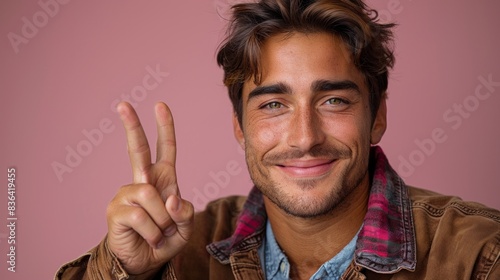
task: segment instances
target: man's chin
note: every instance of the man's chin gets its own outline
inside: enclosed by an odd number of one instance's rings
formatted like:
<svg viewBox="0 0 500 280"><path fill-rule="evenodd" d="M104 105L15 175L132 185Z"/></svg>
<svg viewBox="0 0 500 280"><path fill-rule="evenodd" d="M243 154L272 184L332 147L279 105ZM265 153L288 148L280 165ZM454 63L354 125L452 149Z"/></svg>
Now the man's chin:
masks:
<svg viewBox="0 0 500 280"><path fill-rule="evenodd" d="M276 205L288 215L299 218L306 219L311 219L320 217L325 216L331 213L335 207L335 205L320 205L308 204L306 205L301 203L289 204L285 204L281 203Z"/></svg>
<svg viewBox="0 0 500 280"><path fill-rule="evenodd" d="M314 191L315 185L311 186L304 186L296 187L302 189L302 191L296 192L291 196L289 192L287 195L274 195L268 196L272 203L276 205L280 209L287 214L291 216L308 219L323 216L331 213L338 203L337 198L323 193L317 194ZM306 188L312 188L309 190Z"/></svg>

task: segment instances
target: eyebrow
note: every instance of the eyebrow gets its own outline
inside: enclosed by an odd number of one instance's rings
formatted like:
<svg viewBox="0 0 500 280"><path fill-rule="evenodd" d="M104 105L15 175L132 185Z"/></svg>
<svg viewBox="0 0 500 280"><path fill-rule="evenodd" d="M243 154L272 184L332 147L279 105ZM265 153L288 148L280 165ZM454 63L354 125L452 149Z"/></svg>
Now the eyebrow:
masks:
<svg viewBox="0 0 500 280"><path fill-rule="evenodd" d="M357 84L352 81L348 80L335 81L327 80L319 80L317 81L316 81L312 84L311 89L314 92L328 91L343 90L352 90L360 94L360 90Z"/></svg>
<svg viewBox="0 0 500 280"><path fill-rule="evenodd" d="M291 88L287 85L283 83L279 83L265 86L258 86L249 93L247 101L254 97L261 95L268 94L280 94L291 93Z"/></svg>
<svg viewBox="0 0 500 280"><path fill-rule="evenodd" d="M316 92L342 90L352 90L356 92L356 93L360 93L360 90L357 84L352 81L348 80L335 81L329 80L316 80L311 86L312 92ZM280 82L275 84L263 86L258 86L249 93L247 100L260 95L271 94L288 94L292 92L291 88L285 83Z"/></svg>

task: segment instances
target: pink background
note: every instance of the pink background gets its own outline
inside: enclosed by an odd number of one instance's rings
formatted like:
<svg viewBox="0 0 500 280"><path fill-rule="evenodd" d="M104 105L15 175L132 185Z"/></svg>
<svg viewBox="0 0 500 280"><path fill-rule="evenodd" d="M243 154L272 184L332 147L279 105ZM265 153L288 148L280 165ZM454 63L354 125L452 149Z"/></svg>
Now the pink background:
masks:
<svg viewBox="0 0 500 280"><path fill-rule="evenodd" d="M178 145L178 175L183 196L191 200L199 210L208 199L233 194L246 194L251 185L241 152L233 138L230 119L231 107L221 80L222 73L215 63L216 48L222 37L225 23L221 18L233 0L185 1L72 1L52 7L53 13L47 16L37 1L0 1L0 58L1 126L2 130L0 167L0 221L7 223L7 167L17 167L17 273L6 271L7 227L0 226L0 279L50 279L61 264L75 258L98 243L106 233L105 208L119 187L131 181L124 131L117 115L110 107L123 95L135 94L134 100L151 141L156 137L153 109L155 101L163 100L171 106L176 122ZM408 183L480 202L500 209L500 201L497 188L500 177L499 120L500 86L492 87L493 92L481 100L473 96L482 76L500 82L500 39L498 35L500 2L485 0L470 1L462 0L431 1L427 0L371 0L371 4L382 11L382 16L400 23L396 31L397 65L390 80L389 128L381 145L388 155L394 168L400 171ZM55 162L66 165L67 147L87 154L59 179L51 166ZM10 31L22 37L23 17L33 24L33 15L39 27L15 47L9 40ZM148 67L167 73L153 89L139 92L148 74ZM93 132L107 120L106 133L91 146L82 131ZM464 103L469 112L462 116L453 111L454 105ZM228 185L211 175L228 172L230 180ZM442 134L437 140L428 140L436 129ZM490 91L483 87L480 92L485 95ZM423 150L415 142L426 143Z"/></svg>

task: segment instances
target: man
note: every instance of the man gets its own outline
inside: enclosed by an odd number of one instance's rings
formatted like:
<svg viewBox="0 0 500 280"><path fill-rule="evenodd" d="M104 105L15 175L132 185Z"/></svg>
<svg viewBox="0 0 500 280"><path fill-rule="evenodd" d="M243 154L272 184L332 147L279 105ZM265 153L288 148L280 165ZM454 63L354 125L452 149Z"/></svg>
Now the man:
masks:
<svg viewBox="0 0 500 280"><path fill-rule="evenodd" d="M155 106L158 134L156 163L152 164L148 142L134 109L127 103L119 104L118 109L126 131L134 182L122 188L108 206L108 234L102 243L80 258L63 266L55 279L500 279L500 212L481 205L407 186L390 166L380 147L374 146L381 140L386 128L386 93L389 68L395 63L391 48L392 24L379 24L374 13L360 0L301 1L295 0L264 0L257 3L236 5L228 37L218 53L218 62L225 71L224 81L234 108L233 122L236 139L245 151L249 171L255 186L247 197L228 197L210 203L204 211L195 215L192 204L181 198L175 174L175 139L173 121L168 107L161 102Z"/></svg>

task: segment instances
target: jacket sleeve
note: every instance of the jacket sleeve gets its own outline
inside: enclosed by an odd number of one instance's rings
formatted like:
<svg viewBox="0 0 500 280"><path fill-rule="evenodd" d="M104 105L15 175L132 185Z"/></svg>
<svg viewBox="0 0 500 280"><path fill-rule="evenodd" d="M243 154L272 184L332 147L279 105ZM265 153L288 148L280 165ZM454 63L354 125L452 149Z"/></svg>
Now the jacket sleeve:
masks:
<svg viewBox="0 0 500 280"><path fill-rule="evenodd" d="M98 245L85 254L76 259L65 264L58 270L55 276L56 280L78 279L87 280L101 280L116 279L120 280L129 279L129 276L121 265L119 261L107 247L106 237L99 245Z"/></svg>
<svg viewBox="0 0 500 280"><path fill-rule="evenodd" d="M497 239L496 237L495 245L489 256L489 258L491 270L489 270L484 278L485 279L491 280L500 279L500 231L498 235L497 233ZM484 263L487 263L487 260L483 260Z"/></svg>
<svg viewBox="0 0 500 280"><path fill-rule="evenodd" d="M496 279L500 279L500 262L497 261L495 264L495 265L491 273L487 279L491 279L492 280Z"/></svg>
<svg viewBox="0 0 500 280"><path fill-rule="evenodd" d="M134 279L133 275L129 275L123 268L119 260L109 249L107 245L107 238L103 238L105 239L98 245L85 254L76 259L65 264L56 272L55 280L73 280L77 279L86 280L117 280ZM155 277L152 279L177 280L173 266L170 261L161 272Z"/></svg>

